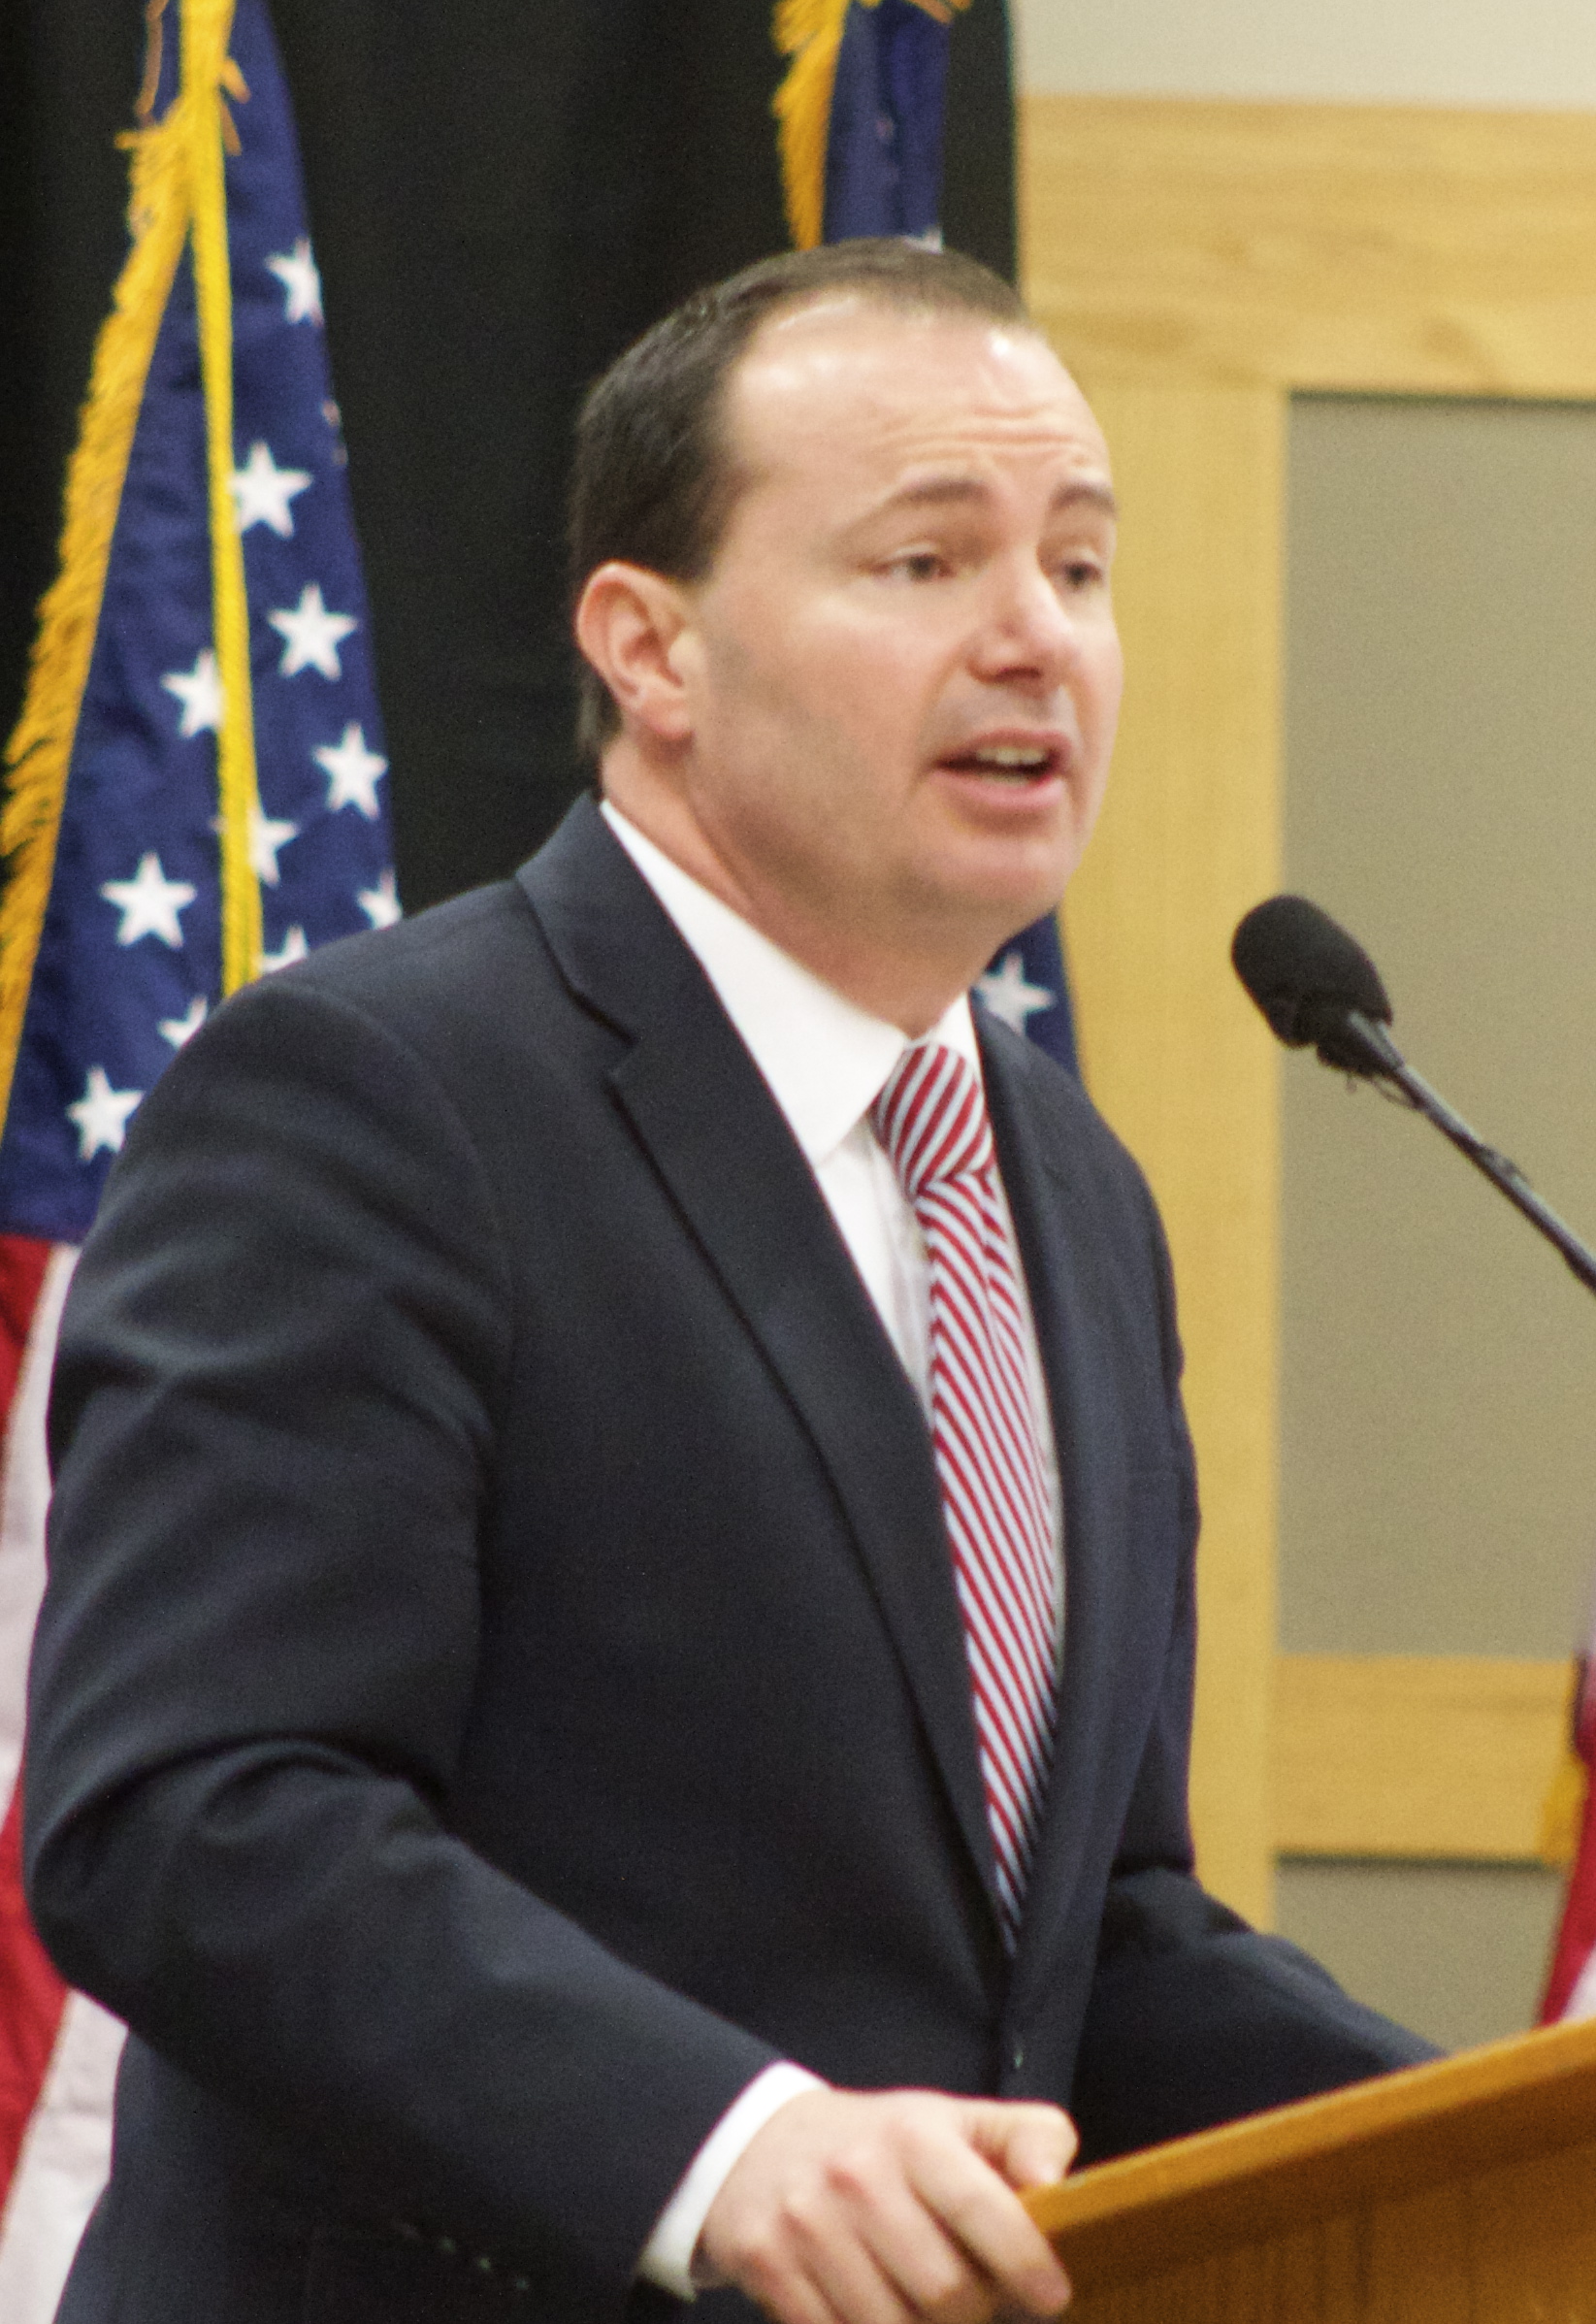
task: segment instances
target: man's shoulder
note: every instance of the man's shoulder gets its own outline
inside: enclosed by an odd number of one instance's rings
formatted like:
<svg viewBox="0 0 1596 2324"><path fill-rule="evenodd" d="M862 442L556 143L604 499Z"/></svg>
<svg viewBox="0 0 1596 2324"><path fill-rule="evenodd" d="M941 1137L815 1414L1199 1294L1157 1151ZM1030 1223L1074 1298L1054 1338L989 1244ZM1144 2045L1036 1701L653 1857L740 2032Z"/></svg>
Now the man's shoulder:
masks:
<svg viewBox="0 0 1596 2324"><path fill-rule="evenodd" d="M528 1082L586 1087L613 1064L640 1025L691 1018L679 989L696 966L591 802L582 801L535 857L514 875L427 908L391 927L334 941L234 995L183 1053L181 1080L237 1064L289 1074L420 1074L469 1112Z"/></svg>
<svg viewBox="0 0 1596 2324"><path fill-rule="evenodd" d="M988 1076L997 1107L1023 1116L1057 1167L1066 1162L1073 1169L1098 1173L1145 1197L1147 1185L1139 1164L1095 1106L1079 1074L1060 1064L1036 1044L987 1010L977 999L973 1005Z"/></svg>
<svg viewBox="0 0 1596 2324"><path fill-rule="evenodd" d="M443 1005L458 990L479 993L484 981L498 973L533 970L541 953L531 906L514 878L494 882L429 907L385 929L365 932L331 942L273 977L272 991L283 994L323 994L386 1018L408 1008Z"/></svg>
<svg viewBox="0 0 1596 2324"><path fill-rule="evenodd" d="M509 878L468 892L387 928L331 943L270 980L281 994L323 995L396 1025L447 1028L463 1011L491 1013L507 1035L545 1031L566 1000L619 1025L636 1018L638 993L657 1001L660 980L680 974L688 956L641 879L608 831L591 798L579 801L537 854Z"/></svg>
<svg viewBox="0 0 1596 2324"><path fill-rule="evenodd" d="M403 1051L449 1083L503 1069L507 1053L537 1047L561 1019L561 989L527 900L513 879L468 892L394 925L326 943L302 960L235 993L189 1047L203 1070L226 1058L287 1061Z"/></svg>

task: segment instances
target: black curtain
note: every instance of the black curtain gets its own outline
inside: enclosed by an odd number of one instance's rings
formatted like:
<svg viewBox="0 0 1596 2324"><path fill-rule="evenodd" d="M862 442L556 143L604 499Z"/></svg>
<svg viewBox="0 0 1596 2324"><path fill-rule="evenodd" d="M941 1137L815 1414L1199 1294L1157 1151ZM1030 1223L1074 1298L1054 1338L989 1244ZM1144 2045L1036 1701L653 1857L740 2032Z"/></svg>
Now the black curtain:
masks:
<svg viewBox="0 0 1596 2324"><path fill-rule="evenodd" d="M769 104L784 68L769 42L769 0L273 0L296 114L370 594L389 751L401 891L409 910L511 868L541 840L584 777L570 744L573 688L565 614L562 516L570 420L583 388L632 338L692 287L787 245ZM19 704L34 605L53 573L61 482L93 342L124 249L125 157L115 149L141 78L141 0L6 0L0 61L0 729L8 734ZM1012 276L1015 252L1011 73L1003 0L976 0L953 30L944 216L946 240Z"/></svg>

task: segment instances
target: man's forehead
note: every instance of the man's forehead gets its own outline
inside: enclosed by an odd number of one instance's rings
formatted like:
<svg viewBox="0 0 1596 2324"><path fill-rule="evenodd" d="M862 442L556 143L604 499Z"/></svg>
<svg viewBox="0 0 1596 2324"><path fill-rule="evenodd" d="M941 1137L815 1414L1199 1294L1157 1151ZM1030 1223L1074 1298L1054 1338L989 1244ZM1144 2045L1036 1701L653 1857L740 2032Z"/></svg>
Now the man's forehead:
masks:
<svg viewBox="0 0 1596 2324"><path fill-rule="evenodd" d="M732 447L748 469L769 473L825 447L832 458L956 458L961 440L972 430L1000 446L1067 446L1107 475L1107 448L1083 395L1041 335L1026 324L964 309L906 309L858 295L836 293L774 314L757 331L728 382L726 420Z"/></svg>

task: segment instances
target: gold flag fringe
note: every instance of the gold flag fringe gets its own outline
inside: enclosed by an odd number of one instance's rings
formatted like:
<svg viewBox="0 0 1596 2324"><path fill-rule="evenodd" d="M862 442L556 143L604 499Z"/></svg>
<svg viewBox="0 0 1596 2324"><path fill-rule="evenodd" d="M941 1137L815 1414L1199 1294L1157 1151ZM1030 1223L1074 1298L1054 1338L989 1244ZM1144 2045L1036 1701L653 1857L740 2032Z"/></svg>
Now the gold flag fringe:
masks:
<svg viewBox="0 0 1596 2324"><path fill-rule="evenodd" d="M828 143L836 68L850 0L777 0L771 33L778 52L794 59L771 104L779 124L778 138L787 219L795 248L815 248L823 240ZM951 25L955 13L968 7L971 0L913 0L939 24ZM879 0L862 0L862 5L874 7Z"/></svg>
<svg viewBox="0 0 1596 2324"><path fill-rule="evenodd" d="M1541 1810L1536 1851L1542 1863L1566 1870L1575 1862L1581 1829L1589 1773L1570 1743L1559 1761Z"/></svg>
<svg viewBox="0 0 1596 2324"><path fill-rule="evenodd" d="M42 602L22 712L5 753L10 774L0 828L0 848L11 867L0 913L0 1121L7 1109L51 883L70 762L99 622L114 530L149 366L189 224L186 125L175 104L159 125L131 133L124 141L131 150L129 221L134 240L96 344L77 445L68 470L59 574Z"/></svg>
<svg viewBox="0 0 1596 2324"><path fill-rule="evenodd" d="M771 34L779 53L794 59L773 100L788 222L794 245L801 250L817 246L823 238L827 149L836 65L849 0L777 0Z"/></svg>

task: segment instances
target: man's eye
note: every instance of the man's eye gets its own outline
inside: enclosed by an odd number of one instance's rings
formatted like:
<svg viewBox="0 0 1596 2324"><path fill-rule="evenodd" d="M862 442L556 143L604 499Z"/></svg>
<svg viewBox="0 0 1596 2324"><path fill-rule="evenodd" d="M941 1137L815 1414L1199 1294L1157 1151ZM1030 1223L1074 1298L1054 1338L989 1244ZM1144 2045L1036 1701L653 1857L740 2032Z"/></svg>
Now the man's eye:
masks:
<svg viewBox="0 0 1596 2324"><path fill-rule="evenodd" d="M928 550L904 553L890 560L885 570L890 576L915 582L928 581L938 577L949 570L946 559L938 552Z"/></svg>
<svg viewBox="0 0 1596 2324"><path fill-rule="evenodd" d="M1088 590L1100 584L1106 577L1105 569L1100 560L1093 557L1066 560L1058 570L1060 580L1064 586L1073 592Z"/></svg>

